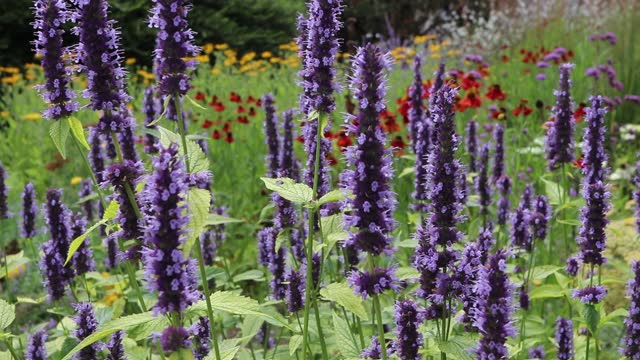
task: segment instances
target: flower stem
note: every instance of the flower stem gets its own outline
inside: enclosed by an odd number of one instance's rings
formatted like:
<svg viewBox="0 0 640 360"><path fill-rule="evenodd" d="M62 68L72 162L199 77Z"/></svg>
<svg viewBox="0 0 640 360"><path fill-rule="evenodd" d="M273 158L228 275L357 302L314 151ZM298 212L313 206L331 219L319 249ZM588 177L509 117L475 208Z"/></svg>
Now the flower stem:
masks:
<svg viewBox="0 0 640 360"><path fill-rule="evenodd" d="M81 157L86 168L89 173L101 203L106 210L107 205L99 185L96 177L86 155L82 150L78 141L74 135L74 143Z"/></svg>
<svg viewBox="0 0 640 360"><path fill-rule="evenodd" d="M386 342L384 334L384 327L382 319L381 310L381 306L378 294L373 297L373 303L376 314L377 320L377 327L379 338L379 342L381 346L381 350L382 360L387 360Z"/></svg>
<svg viewBox="0 0 640 360"><path fill-rule="evenodd" d="M196 237L196 241L194 247L198 260L200 273L203 286L203 290L205 294L205 300L207 307L207 315L209 319L211 336L216 358L218 360L222 359L220 353L216 332L214 320L212 307L210 297L210 291L208 285L204 260L202 253L201 248L199 237Z"/></svg>
<svg viewBox="0 0 640 360"><path fill-rule="evenodd" d="M136 277L134 269L131 262L132 260L128 260L124 262L125 266L129 279L131 285L136 293L141 309L145 312L148 310L144 301L143 296Z"/></svg>
<svg viewBox="0 0 640 360"><path fill-rule="evenodd" d="M178 126L181 138L182 145L184 154L187 173L190 173L190 164L187 145L186 135L186 131L183 117L182 116L182 112L178 96L173 96L173 99L175 107L177 118Z"/></svg>

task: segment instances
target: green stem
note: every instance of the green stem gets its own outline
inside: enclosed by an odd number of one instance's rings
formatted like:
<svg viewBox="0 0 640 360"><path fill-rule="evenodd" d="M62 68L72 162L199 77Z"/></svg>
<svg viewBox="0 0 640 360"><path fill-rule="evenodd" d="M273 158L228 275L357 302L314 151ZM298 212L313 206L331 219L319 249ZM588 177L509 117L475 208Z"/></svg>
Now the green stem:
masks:
<svg viewBox="0 0 640 360"><path fill-rule="evenodd" d="M196 241L194 245L195 251L198 259L199 267L203 285L203 289L205 296L205 300L207 307L207 315L209 319L211 336L214 347L214 350L216 358L218 360L222 359L220 353L216 332L215 324L214 320L212 307L210 297L210 292L207 279L205 266L200 243L199 237L196 237Z"/></svg>
<svg viewBox="0 0 640 360"><path fill-rule="evenodd" d="M313 306L314 304L314 310L315 318L317 325L318 329L318 333L321 346L322 354L324 360L328 360L328 353L326 344L321 324L320 314L317 299L314 299Z"/></svg>
<svg viewBox="0 0 640 360"><path fill-rule="evenodd" d="M129 281L135 292L139 302L141 309L145 312L148 310L144 301L142 293L136 278L135 271L130 261L125 261L125 266L129 279Z"/></svg>
<svg viewBox="0 0 640 360"><path fill-rule="evenodd" d="M376 314L377 320L377 326L379 338L379 342L381 346L381 350L382 360L387 360L386 342L384 334L384 327L381 312L381 307L379 297L378 295L373 296L373 297L373 303Z"/></svg>
<svg viewBox="0 0 640 360"><path fill-rule="evenodd" d="M88 301L91 302L92 302L90 291L88 285L85 274L82 274L82 279L85 289L87 293Z"/></svg>
<svg viewBox="0 0 640 360"><path fill-rule="evenodd" d="M11 343L11 339L7 339L6 342L7 347L13 358L13 359L18 360L20 360L21 359L15 351L12 344Z"/></svg>
<svg viewBox="0 0 640 360"><path fill-rule="evenodd" d="M87 157L86 153L82 149L80 145L78 140L73 136L74 142L86 168L90 175L93 184L99 197L102 206L106 209L107 205L103 195L99 184Z"/></svg>
<svg viewBox="0 0 640 360"><path fill-rule="evenodd" d="M181 108L178 96L173 96L173 99L175 106L177 117L178 126L185 158L185 162L187 173L190 173L190 162L188 152L186 134L184 120L183 120Z"/></svg>

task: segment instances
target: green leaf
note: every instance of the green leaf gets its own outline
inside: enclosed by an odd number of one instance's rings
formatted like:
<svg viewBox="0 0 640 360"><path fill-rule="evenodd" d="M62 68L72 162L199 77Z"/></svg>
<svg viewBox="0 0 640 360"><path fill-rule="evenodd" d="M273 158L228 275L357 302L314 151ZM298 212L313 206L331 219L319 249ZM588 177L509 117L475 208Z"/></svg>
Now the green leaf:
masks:
<svg viewBox="0 0 640 360"><path fill-rule="evenodd" d="M583 315L584 319L591 334L597 334L598 326L600 322L600 314L593 304L585 304L583 311Z"/></svg>
<svg viewBox="0 0 640 360"><path fill-rule="evenodd" d="M610 313L607 314L600 319L600 323L599 324L600 326L612 321L616 318L621 317L628 317L629 313L627 309L620 308L615 310Z"/></svg>
<svg viewBox="0 0 640 360"><path fill-rule="evenodd" d="M173 352L168 358L168 360L194 360L194 357L192 351L188 349L182 348L177 351Z"/></svg>
<svg viewBox="0 0 640 360"><path fill-rule="evenodd" d="M96 229L100 226L105 224L109 219L103 219L98 222L94 224L89 228L81 235L76 238L70 243L68 253L64 265L66 266L69 262L73 256L84 242L90 233Z"/></svg>
<svg viewBox="0 0 640 360"><path fill-rule="evenodd" d="M146 125L146 127L152 127L156 125L162 118L164 118L168 110L168 106L170 101L171 101L171 96L166 96L163 102L163 112L159 115L157 119L153 120L153 121Z"/></svg>
<svg viewBox="0 0 640 360"><path fill-rule="evenodd" d="M532 271L531 278L535 280L543 280L552 275L563 269L562 267L551 265L542 265L538 266L535 266Z"/></svg>
<svg viewBox="0 0 640 360"><path fill-rule="evenodd" d="M413 167L407 167L403 169L399 175L398 178L401 178L406 176L411 175L415 173L415 168Z"/></svg>
<svg viewBox="0 0 640 360"><path fill-rule="evenodd" d="M49 133L55 145L63 159L66 159L66 144L70 131L69 121L68 118L61 118L63 119L56 120L51 123L50 129Z"/></svg>
<svg viewBox="0 0 640 360"><path fill-rule="evenodd" d="M290 237L290 229L286 228L280 231L277 235L274 248L274 253L278 252L280 249Z"/></svg>
<svg viewBox="0 0 640 360"><path fill-rule="evenodd" d="M292 356L296 353L297 350L301 345L303 341L303 337L300 335L292 335L289 341L289 355Z"/></svg>
<svg viewBox="0 0 640 360"><path fill-rule="evenodd" d="M285 199L295 203L310 203L313 199L313 190L305 184L301 183L295 183L291 178L271 178L261 177L261 179L265 184L268 189L276 192Z"/></svg>
<svg viewBox="0 0 640 360"><path fill-rule="evenodd" d="M549 200L550 204L555 205L559 205L562 197L565 192L564 188L556 182L551 181L544 178L541 179L545 185L545 192Z"/></svg>
<svg viewBox="0 0 640 360"><path fill-rule="evenodd" d="M117 216L119 209L119 205L117 201L113 200L107 205L107 207L105 210L103 215L102 220L107 220L115 218Z"/></svg>
<svg viewBox="0 0 640 360"><path fill-rule="evenodd" d="M205 226L214 226L226 224L231 223L239 223L244 222L244 220L227 217L217 214L214 213L209 213L205 222Z"/></svg>
<svg viewBox="0 0 640 360"><path fill-rule="evenodd" d="M364 320L368 320L368 315L362 303L362 299L355 294L352 288L351 288L345 283L332 283L321 289L320 294L325 298L342 306L347 310L353 313Z"/></svg>
<svg viewBox="0 0 640 360"><path fill-rule="evenodd" d="M346 199L347 195L344 190L337 189L331 191L324 195L318 200L317 205L319 206L327 203L340 201Z"/></svg>
<svg viewBox="0 0 640 360"><path fill-rule="evenodd" d="M339 316L333 311L333 322L337 345L340 352L343 356L347 358L354 357L358 357L361 351L358 346L353 337L353 333L349 327L347 322Z"/></svg>
<svg viewBox="0 0 640 360"><path fill-rule="evenodd" d="M0 299L0 330L6 329L15 319L15 306L10 304L4 300Z"/></svg>
<svg viewBox="0 0 640 360"><path fill-rule="evenodd" d="M184 98L186 98L192 106L193 106L201 110L208 110L200 104L198 103L193 99L187 95L184 95Z"/></svg>
<svg viewBox="0 0 640 360"><path fill-rule="evenodd" d="M7 265L5 267L4 265L0 266L0 279L4 278L8 275L17 274L21 270L20 268L29 263L30 259L24 256L24 252L20 251L19 253L6 256L6 261ZM5 268L8 272L8 274L5 272Z"/></svg>
<svg viewBox="0 0 640 360"><path fill-rule="evenodd" d="M209 160L202 150L202 148L194 141L187 139L186 141L190 173L192 174L209 170ZM165 128L158 126L157 128L160 135L160 142L164 147L168 147L174 143L178 145L179 153L183 157L185 154L181 137L177 134Z"/></svg>
<svg viewBox="0 0 640 360"><path fill-rule="evenodd" d="M532 288L529 294L531 300L539 299L543 299L558 298L563 297L566 293L564 289L558 285L545 284L537 287Z"/></svg>
<svg viewBox="0 0 640 360"><path fill-rule="evenodd" d="M110 321L95 332L84 339L65 355L61 360L69 360L80 350L106 337L119 330L127 331L138 326L151 322L159 320L167 321L163 317L157 318L153 316L152 312L143 312L145 313L135 314Z"/></svg>
<svg viewBox="0 0 640 360"><path fill-rule="evenodd" d="M557 219L556 221L561 224L563 224L573 226L579 226L583 223L577 219Z"/></svg>
<svg viewBox="0 0 640 360"><path fill-rule="evenodd" d="M477 343L473 339L460 336L452 336L449 340L445 341L436 340L436 345L440 351L452 356L454 359L463 360L473 360L472 352L468 350L474 347Z"/></svg>
<svg viewBox="0 0 640 360"><path fill-rule="evenodd" d="M255 270L250 270L234 276L233 278L233 282L250 281L263 281L265 280L263 271L258 270L253 269Z"/></svg>
<svg viewBox="0 0 640 360"><path fill-rule="evenodd" d="M25 297L17 296L16 301L16 303L30 304L34 304L35 305L43 303L45 300L45 298L43 297L36 299Z"/></svg>
<svg viewBox="0 0 640 360"><path fill-rule="evenodd" d="M414 279L420 277L420 274L415 268L411 267L400 267L396 269L395 273L399 280L403 280Z"/></svg>
<svg viewBox="0 0 640 360"><path fill-rule="evenodd" d="M193 246L203 230L207 219L211 200L211 194L209 190L193 188L188 191L187 201L189 216L189 234L183 245L183 252L187 258L188 258Z"/></svg>
<svg viewBox="0 0 640 360"><path fill-rule="evenodd" d="M91 149L86 139L83 127L81 122L77 118L72 116L73 117L69 117L69 124L72 134L79 144L83 146L87 150Z"/></svg>

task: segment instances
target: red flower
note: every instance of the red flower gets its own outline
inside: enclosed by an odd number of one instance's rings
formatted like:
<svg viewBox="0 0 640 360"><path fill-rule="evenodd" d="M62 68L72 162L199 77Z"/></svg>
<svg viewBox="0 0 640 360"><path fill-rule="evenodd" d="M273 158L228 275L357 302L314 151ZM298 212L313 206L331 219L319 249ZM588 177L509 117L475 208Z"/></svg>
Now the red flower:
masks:
<svg viewBox="0 0 640 360"><path fill-rule="evenodd" d="M212 136L213 139L218 140L222 137L221 136L220 132L217 129L213 131Z"/></svg>
<svg viewBox="0 0 640 360"><path fill-rule="evenodd" d="M476 95L475 91L469 91L464 98L460 100L456 106L456 110L460 111L464 111L468 108L479 108L481 105L481 98Z"/></svg>
<svg viewBox="0 0 640 360"><path fill-rule="evenodd" d="M504 64L505 63L509 61L509 58L505 55L504 54L501 58L501 60Z"/></svg>
<svg viewBox="0 0 640 360"><path fill-rule="evenodd" d="M228 132L226 135L225 141L228 143L233 143L235 140L231 132Z"/></svg>
<svg viewBox="0 0 640 360"><path fill-rule="evenodd" d="M478 88L482 85L474 79L476 77L470 74L466 74L462 79L462 83L461 83L460 87L466 90L473 88Z"/></svg>
<svg viewBox="0 0 640 360"><path fill-rule="evenodd" d="M236 93L235 92L231 92L229 99L232 102L241 103L242 101L241 97Z"/></svg>
<svg viewBox="0 0 640 360"><path fill-rule="evenodd" d="M230 132L231 130L231 124L229 122L225 122L224 126L223 127L223 131L226 132Z"/></svg>
<svg viewBox="0 0 640 360"><path fill-rule="evenodd" d="M210 120L206 119L201 126L202 128L206 129L210 128L213 124L214 123Z"/></svg>
<svg viewBox="0 0 640 360"><path fill-rule="evenodd" d="M489 85L489 89L485 96L489 99L492 100L496 101L497 100L501 100L499 101L505 100L506 96L498 84L495 84L490 86Z"/></svg>
<svg viewBox="0 0 640 360"><path fill-rule="evenodd" d="M250 107L248 115L251 116L255 116L256 114L255 108L254 107Z"/></svg>
<svg viewBox="0 0 640 360"><path fill-rule="evenodd" d="M261 107L262 106L262 102L261 99L258 99L255 103L255 104L257 107Z"/></svg>
<svg viewBox="0 0 640 360"><path fill-rule="evenodd" d="M298 135L296 138L296 141L300 143L304 143L304 139L302 135Z"/></svg>
<svg viewBox="0 0 640 360"><path fill-rule="evenodd" d="M248 118L245 116L238 116L237 120L239 123L248 124L249 122Z"/></svg>
<svg viewBox="0 0 640 360"><path fill-rule="evenodd" d="M398 135L399 136L395 136L395 137L390 143L391 147L400 149L404 149L406 147L406 143L403 141L402 137Z"/></svg>
<svg viewBox="0 0 640 360"><path fill-rule="evenodd" d="M225 111L225 107L224 104L220 103L215 103L217 104L214 104L213 108L216 112L220 112Z"/></svg>
<svg viewBox="0 0 640 360"><path fill-rule="evenodd" d="M527 100L523 99L522 99L517 107L513 110L512 111L513 115L517 117L518 116L519 116L522 112L523 116L527 116L534 110L531 108L526 106L528 102Z"/></svg>
<svg viewBox="0 0 640 360"><path fill-rule="evenodd" d="M582 102L581 102L576 110L574 111L573 118L575 122L581 122L586 114L586 104Z"/></svg>
<svg viewBox="0 0 640 360"><path fill-rule="evenodd" d="M584 162L583 157L584 159L583 155L579 155L581 156L572 163L572 164L574 167L582 169L584 166Z"/></svg>
<svg viewBox="0 0 640 360"><path fill-rule="evenodd" d="M200 101L204 101L206 99L206 95L202 92L200 92L200 91L196 93L195 100Z"/></svg>
<svg viewBox="0 0 640 360"><path fill-rule="evenodd" d="M396 121L395 118L389 118L383 123L382 127L386 132L391 134L400 131L400 127Z"/></svg>
<svg viewBox="0 0 640 360"><path fill-rule="evenodd" d="M340 147L341 151L344 151L346 147L352 145L352 139L348 136L346 135L345 131L341 131L336 142L337 146Z"/></svg>
<svg viewBox="0 0 640 360"><path fill-rule="evenodd" d="M333 132L330 130L326 130L324 133L324 137L327 139L331 140L332 139L337 138L337 135Z"/></svg>
<svg viewBox="0 0 640 360"><path fill-rule="evenodd" d="M336 166L338 162L336 158L333 153L328 153L330 154L327 154L326 158L330 166Z"/></svg>
<svg viewBox="0 0 640 360"><path fill-rule="evenodd" d="M500 120L505 120L506 110L504 107L502 107L494 111L493 109L491 112L491 116L493 119Z"/></svg>
<svg viewBox="0 0 640 360"><path fill-rule="evenodd" d="M246 101L247 104L254 103L256 103L257 100L251 96L249 95Z"/></svg>
<svg viewBox="0 0 640 360"><path fill-rule="evenodd" d="M241 105L239 106L238 107L236 111L239 114L241 114L245 112L247 110L242 106Z"/></svg>

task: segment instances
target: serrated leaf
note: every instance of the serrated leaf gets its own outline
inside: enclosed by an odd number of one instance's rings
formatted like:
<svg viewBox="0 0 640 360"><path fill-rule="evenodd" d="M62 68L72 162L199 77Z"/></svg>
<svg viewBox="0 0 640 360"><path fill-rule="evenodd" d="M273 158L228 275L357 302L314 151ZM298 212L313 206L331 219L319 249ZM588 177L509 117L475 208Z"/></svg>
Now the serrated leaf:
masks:
<svg viewBox="0 0 640 360"><path fill-rule="evenodd" d="M292 356L296 353L297 350L301 345L303 341L303 337L300 335L292 335L289 341L289 355Z"/></svg>
<svg viewBox="0 0 640 360"><path fill-rule="evenodd" d="M364 320L368 320L368 315L362 303L362 299L355 294L352 288L351 288L345 283L332 283L321 289L320 294L326 299L335 302Z"/></svg>
<svg viewBox="0 0 640 360"><path fill-rule="evenodd" d="M104 219L94 224L89 228L81 235L76 238L70 243L68 253L64 265L66 266L69 262L73 256L84 242L90 233L96 229L100 226L105 224L109 219Z"/></svg>
<svg viewBox="0 0 640 360"><path fill-rule="evenodd" d="M208 215L211 199L211 195L210 191L204 189L190 188L187 197L187 201L189 216L189 223L188 227L189 231L189 235L183 245L183 252L188 259L192 248L197 239L203 231Z"/></svg>
<svg viewBox="0 0 640 360"><path fill-rule="evenodd" d="M202 148L194 141L187 139L186 141L190 174L193 174L204 171L209 171L209 160L202 150ZM157 129L160 135L160 142L164 147L168 147L173 143L177 144L181 156L185 155L181 137L177 134L163 127L158 126Z"/></svg>
<svg viewBox="0 0 640 360"><path fill-rule="evenodd" d="M420 274L415 268L411 267L400 267L396 269L395 273L399 280L405 280L419 278Z"/></svg>
<svg viewBox="0 0 640 360"><path fill-rule="evenodd" d="M91 149L86 139L83 127L81 122L75 117L72 116L68 118L71 132L74 137L79 143L81 145L87 150Z"/></svg>
<svg viewBox="0 0 640 360"><path fill-rule="evenodd" d="M278 252L283 245L287 242L290 237L290 229L286 228L284 229L283 229L277 234L274 249L274 253Z"/></svg>
<svg viewBox="0 0 640 360"><path fill-rule="evenodd" d="M170 101L172 100L171 96L166 96L163 102L163 109L162 113L158 116L158 118L154 120L145 126L148 128L155 126L162 118L164 118L168 110L168 106Z"/></svg>
<svg viewBox="0 0 640 360"><path fill-rule="evenodd" d="M6 256L6 260L7 266L1 265L0 268L0 279L5 278L8 274L9 276L20 273L22 267L30 262L30 259L24 256L24 252L20 251L19 253ZM4 271L7 269L8 273Z"/></svg>
<svg viewBox="0 0 640 360"><path fill-rule="evenodd" d="M105 210L103 215L102 220L107 220L115 218L117 216L119 209L119 205L117 201L113 200L107 205L107 207Z"/></svg>
<svg viewBox="0 0 640 360"><path fill-rule="evenodd" d="M340 201L346 199L347 197L347 192L346 194L344 190L337 189L331 191L324 195L318 200L317 205L319 206L327 203Z"/></svg>
<svg viewBox="0 0 640 360"><path fill-rule="evenodd" d="M168 356L168 360L194 360L194 357L192 351L188 349L182 348L170 354L169 358Z"/></svg>
<svg viewBox="0 0 640 360"><path fill-rule="evenodd" d="M253 269L255 270L250 270L234 276L233 278L233 282L250 281L264 281L264 274L262 271Z"/></svg>
<svg viewBox="0 0 640 360"><path fill-rule="evenodd" d="M301 183L295 183L291 178L271 178L261 177L261 179L265 184L268 189L276 192L285 199L295 203L300 203L304 204L313 201L313 190L305 184Z"/></svg>
<svg viewBox="0 0 640 360"><path fill-rule="evenodd" d="M593 304L585 304L583 310L583 316L589 330L591 334L597 334L598 326L600 323L600 314Z"/></svg>
<svg viewBox="0 0 640 360"><path fill-rule="evenodd" d="M214 226L226 224L231 223L239 223L244 222L244 220L228 217L213 213L209 213L205 222L205 226Z"/></svg>
<svg viewBox="0 0 640 360"><path fill-rule="evenodd" d="M549 200L549 203L553 205L559 205L561 201L560 201L565 191L563 187L557 183L546 179L542 177L541 179L545 185L545 192Z"/></svg>
<svg viewBox="0 0 640 360"><path fill-rule="evenodd" d="M52 122L50 128L49 133L55 145L63 159L66 159L66 143L70 132L70 128L68 118L61 118L63 119L56 120Z"/></svg>
<svg viewBox="0 0 640 360"><path fill-rule="evenodd" d="M535 266L532 271L531 278L535 280L543 280L552 275L563 269L562 267L551 265L542 265L538 266Z"/></svg>
<svg viewBox="0 0 640 360"><path fill-rule="evenodd" d="M201 110L208 110L200 104L198 103L193 99L190 96L186 95L183 97L186 98L192 106L193 106Z"/></svg>
<svg viewBox="0 0 640 360"><path fill-rule="evenodd" d="M136 314L124 317L114 320L108 322L103 326L80 342L64 356L61 360L69 360L80 350L98 341L103 339L119 330L128 331L134 327L154 321L160 320L167 321L164 317L155 318L152 312L143 312L145 313Z"/></svg>
<svg viewBox="0 0 640 360"><path fill-rule="evenodd" d="M529 291L529 296L531 300L539 299L543 299L558 298L565 296L565 290L558 285L545 284L537 287L532 288L530 292Z"/></svg>
<svg viewBox="0 0 640 360"><path fill-rule="evenodd" d="M10 304L4 300L0 299L0 330L6 329L15 319L15 306Z"/></svg>
<svg viewBox="0 0 640 360"><path fill-rule="evenodd" d="M458 336L452 336L449 340L445 341L436 340L436 345L440 351L450 355L454 358L460 360L473 360L472 352L471 349L475 346L475 342L470 339Z"/></svg>
<svg viewBox="0 0 640 360"><path fill-rule="evenodd" d="M265 320L259 316L249 315L244 317L241 328L241 332L244 340L241 342L244 344L248 343L260 330Z"/></svg>
<svg viewBox="0 0 640 360"><path fill-rule="evenodd" d="M347 358L354 357L359 357L360 352L361 352L354 338L353 337L353 333L349 327L347 322L334 312L333 313L333 322L337 345L340 352L343 356Z"/></svg>
<svg viewBox="0 0 640 360"><path fill-rule="evenodd" d="M600 326L605 324L619 317L628 317L629 313L627 309L623 309L621 308L615 310L610 313L607 314L600 319Z"/></svg>

